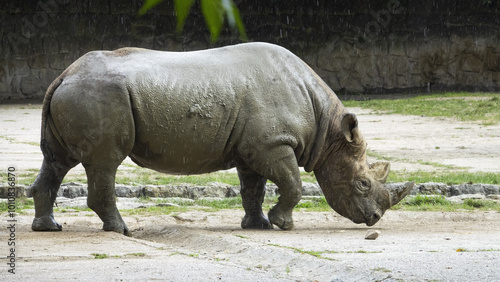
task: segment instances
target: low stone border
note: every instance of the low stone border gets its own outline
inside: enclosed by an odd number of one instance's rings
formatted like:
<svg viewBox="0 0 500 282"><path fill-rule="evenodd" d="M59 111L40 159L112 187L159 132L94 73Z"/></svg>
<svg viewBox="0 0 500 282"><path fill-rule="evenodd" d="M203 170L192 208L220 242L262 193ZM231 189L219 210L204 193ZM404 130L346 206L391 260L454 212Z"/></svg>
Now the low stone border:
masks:
<svg viewBox="0 0 500 282"><path fill-rule="evenodd" d="M213 182L203 186L189 184L171 185L127 185L117 184L115 187L117 197L124 198L137 198L141 197L160 198L184 198L195 199L207 197L215 197L219 198L240 196L240 186L234 186L223 183ZM428 182L430 183L416 184L411 194L443 195L447 197L458 196L466 194L477 194L487 196L500 195L500 188L498 185L484 184L470 184L448 185L441 183ZM58 197L72 198L83 197L87 197L87 186L83 184L71 182L62 184L58 192ZM303 182L303 196L321 196L322 192L318 185L319 184ZM30 186L26 185L18 185L16 188L16 197L26 196L31 198ZM273 196L277 195L277 185L271 184L266 186L266 196ZM6 184L0 184L0 198L8 199L8 188L11 188ZM390 187L395 187L403 185L405 183L392 183L385 186Z"/></svg>

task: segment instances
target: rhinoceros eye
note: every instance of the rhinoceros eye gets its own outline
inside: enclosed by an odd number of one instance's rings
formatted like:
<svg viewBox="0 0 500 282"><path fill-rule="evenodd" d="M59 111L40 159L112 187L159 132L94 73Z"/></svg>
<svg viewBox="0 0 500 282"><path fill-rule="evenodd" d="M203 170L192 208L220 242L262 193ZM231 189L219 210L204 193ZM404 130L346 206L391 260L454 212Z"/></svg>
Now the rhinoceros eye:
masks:
<svg viewBox="0 0 500 282"><path fill-rule="evenodd" d="M369 191L370 190L372 185L370 180L365 178L361 178L356 181L356 186L357 190L361 193L365 193Z"/></svg>

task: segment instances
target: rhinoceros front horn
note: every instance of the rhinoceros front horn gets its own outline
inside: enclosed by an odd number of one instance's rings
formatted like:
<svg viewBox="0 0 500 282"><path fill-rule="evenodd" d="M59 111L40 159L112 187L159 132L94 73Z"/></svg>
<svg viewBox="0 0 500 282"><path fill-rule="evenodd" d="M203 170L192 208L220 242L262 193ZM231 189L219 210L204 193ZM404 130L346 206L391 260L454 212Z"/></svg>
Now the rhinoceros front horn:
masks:
<svg viewBox="0 0 500 282"><path fill-rule="evenodd" d="M413 189L415 182L411 181L413 182L407 182L403 184L386 184L385 187L389 192L390 196L391 203L390 206L396 205L398 203L405 197L410 194Z"/></svg>

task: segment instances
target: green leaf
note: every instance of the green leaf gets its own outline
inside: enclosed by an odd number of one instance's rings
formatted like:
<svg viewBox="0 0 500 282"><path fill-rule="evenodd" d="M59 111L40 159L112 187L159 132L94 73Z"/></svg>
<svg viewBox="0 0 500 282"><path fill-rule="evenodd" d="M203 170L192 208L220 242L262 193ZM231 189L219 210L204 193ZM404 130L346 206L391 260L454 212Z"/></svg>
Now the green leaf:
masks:
<svg viewBox="0 0 500 282"><path fill-rule="evenodd" d="M143 5L140 9L138 13L139 15L143 15L145 14L151 9L160 3L164 1L162 0L145 0L144 4Z"/></svg>
<svg viewBox="0 0 500 282"><path fill-rule="evenodd" d="M216 41L219 35L224 21L225 11L222 6L221 0L201 0L201 4L202 12L204 16L205 20L211 34L211 39L212 43Z"/></svg>
<svg viewBox="0 0 500 282"><path fill-rule="evenodd" d="M226 14L228 19L228 22L231 27L235 27L235 20L233 10L233 4L231 0L221 0L221 4L224 11L224 14Z"/></svg>
<svg viewBox="0 0 500 282"><path fill-rule="evenodd" d="M232 0L222 0L222 6L226 15L227 15L228 22L231 28L236 29L238 30L241 39L247 40L247 38L243 22L242 20L238 9Z"/></svg>
<svg viewBox="0 0 500 282"><path fill-rule="evenodd" d="M233 4L232 8L233 7L232 11L235 19L236 27L237 28L240 35L240 39L245 40L245 41L248 40L244 25L242 20L238 9L234 3Z"/></svg>
<svg viewBox="0 0 500 282"><path fill-rule="evenodd" d="M238 30L241 40L247 40L247 36L245 30L245 28L238 9L232 0L200 0L202 12L211 35L211 40L213 44L218 38L222 29L226 15L227 17L229 26L233 29ZM177 15L177 32L181 32L191 8L196 0L174 0L175 11ZM165 0L145 0L143 5L138 12L139 15L143 15L160 3Z"/></svg>
<svg viewBox="0 0 500 282"><path fill-rule="evenodd" d="M174 3L177 16L177 32L181 32L183 28L186 19L190 11L190 9L194 3L194 0L175 0Z"/></svg>

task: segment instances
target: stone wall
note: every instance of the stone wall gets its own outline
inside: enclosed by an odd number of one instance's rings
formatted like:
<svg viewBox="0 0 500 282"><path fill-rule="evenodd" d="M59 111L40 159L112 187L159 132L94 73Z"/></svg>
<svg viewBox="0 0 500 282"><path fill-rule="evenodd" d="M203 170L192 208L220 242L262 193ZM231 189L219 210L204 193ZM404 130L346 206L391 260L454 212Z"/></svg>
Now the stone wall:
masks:
<svg viewBox="0 0 500 282"><path fill-rule="evenodd" d="M236 0L246 26L249 40L271 42L287 47L313 67L335 91L370 94L415 91L463 90L474 91L500 91L500 4L495 0L472 0L468 1L436 0L413 1L407 0L336 0L272 0L266 1ZM209 36L198 3L194 5L181 35L175 33L176 18L171 0L166 0L143 17L136 16L141 4L141 0L104 0L100 1L82 0L9 0L0 2L0 102L7 100L41 99L46 88L59 73L80 56L91 50L131 46L174 51L201 49L238 43L239 39L227 28L214 46L209 43Z"/></svg>
<svg viewBox="0 0 500 282"><path fill-rule="evenodd" d="M115 196L120 197L137 198L141 197L162 198L188 198L192 199L209 198L239 197L241 187L217 182L211 182L204 186L199 186L190 184L168 185L144 185L140 186L116 184L115 189ZM469 184L449 185L442 183L427 182L415 185L410 195L436 195L451 197L469 195L480 195L495 200L500 200L500 186L489 184ZM71 182L62 184L56 196L69 198L88 197L88 192L87 185L78 183ZM323 193L318 184L314 183L302 182L302 196L323 196ZM32 197L31 191L31 187L27 185L16 185L16 198L23 197ZM4 183L0 183L0 199L7 199L10 197L9 192L12 187ZM269 183L266 187L266 197L274 197L279 195L277 186ZM384 185L389 189L398 189L408 183L392 183Z"/></svg>

